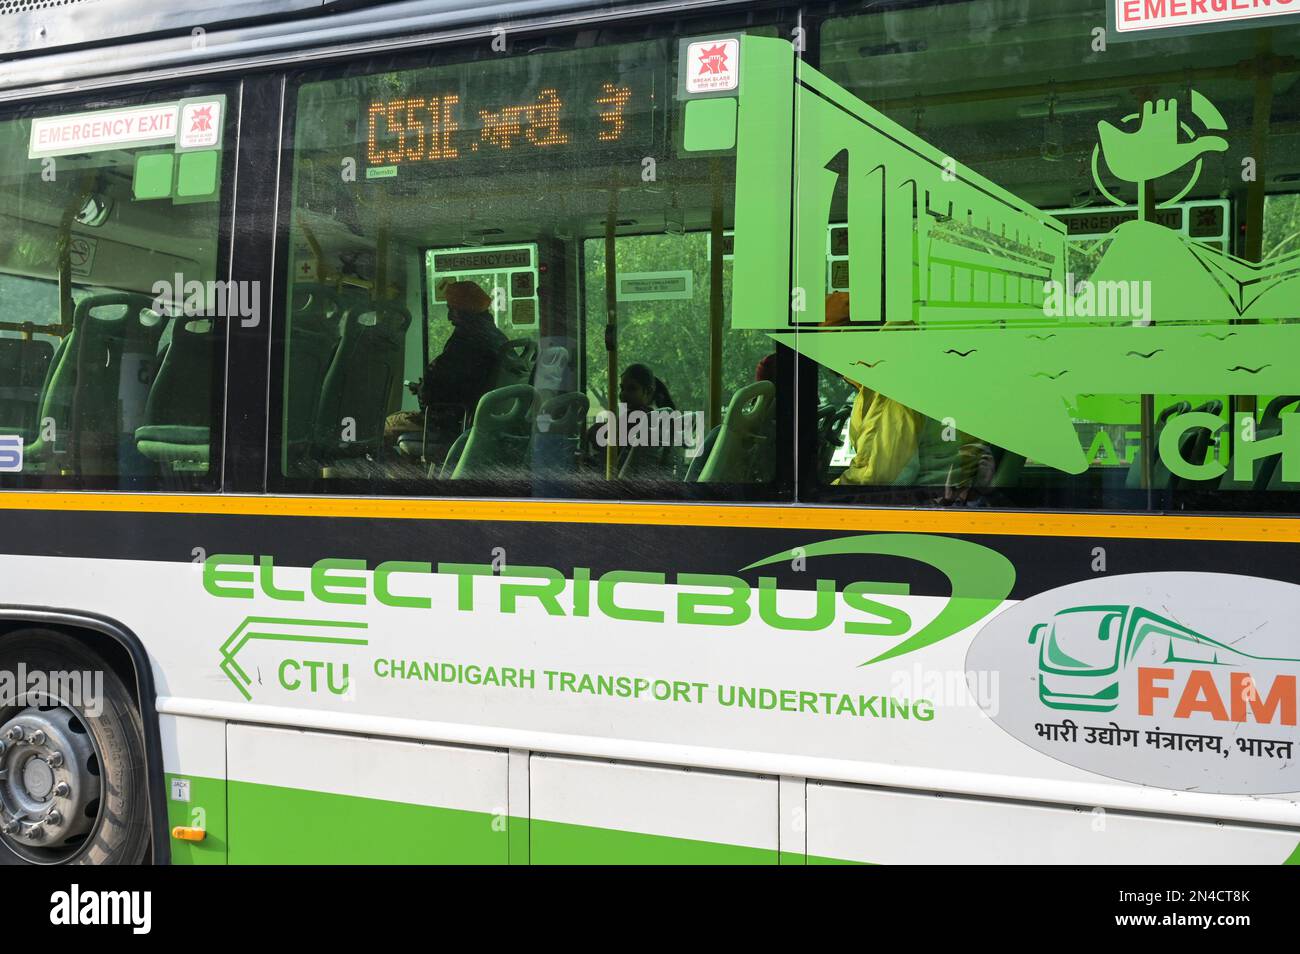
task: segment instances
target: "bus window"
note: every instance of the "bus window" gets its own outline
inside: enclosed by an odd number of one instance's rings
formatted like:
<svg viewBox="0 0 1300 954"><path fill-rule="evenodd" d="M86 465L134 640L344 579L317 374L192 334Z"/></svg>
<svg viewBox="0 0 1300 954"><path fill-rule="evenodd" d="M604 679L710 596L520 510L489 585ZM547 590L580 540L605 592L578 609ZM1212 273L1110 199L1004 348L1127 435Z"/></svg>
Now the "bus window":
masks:
<svg viewBox="0 0 1300 954"><path fill-rule="evenodd" d="M683 431L680 449L669 446L650 454L635 445L631 433L610 432L625 445L618 448L622 473L645 473L656 467L698 480L717 441L716 423L727 410L720 406L710 413L710 328L707 320L711 259L710 235L706 230L668 234L623 236L616 239L615 256L619 275L618 330L620 373L618 393L609 395L609 355L603 335L607 325L606 268L602 239L588 239L584 246L586 319L585 353L588 357L589 433L599 436L604 420L614 424L635 414L637 407L628 405L628 394L638 395L650 384L654 406L677 414L669 426ZM721 392L727 396L761 392L764 381L776 386L775 346L766 336L725 328L721 340ZM774 479L775 416L764 423L765 432L736 476L748 482L766 483ZM731 312L731 264L724 250L722 269L722 314ZM597 471L606 464L604 441L592 440L587 444L587 465ZM641 383L628 368L644 368Z"/></svg>
<svg viewBox="0 0 1300 954"><path fill-rule="evenodd" d="M212 487L220 395L217 376L228 309L247 300L221 283L219 241L223 187L231 170L223 144L230 121L225 92L193 89L155 92L87 109L70 103L0 121L0 421L0 486L177 489Z"/></svg>
<svg viewBox="0 0 1300 954"><path fill-rule="evenodd" d="M668 499L780 499L780 407L793 396L794 362L766 334L731 327L736 162L735 95L694 97L686 77L704 70L723 88L741 34L778 36L778 28L749 24L680 36L606 27L599 37L549 37L543 49L521 40L508 56L483 46L298 75L291 84L287 158L285 320L276 324L281 381L274 387L273 440L280 450L275 480L286 489L331 492ZM698 104L711 115L709 136L687 132L686 114Z"/></svg>
<svg viewBox="0 0 1300 954"><path fill-rule="evenodd" d="M1030 506L1121 509L1290 510L1300 481L1300 423L1295 383L1300 307L1300 217L1293 190L1300 173L1288 95L1297 78L1289 64L1300 48L1296 30L1237 28L1182 36L1098 37L1094 28L1106 22L1106 3L1038 3L992 0L978 4L918 3L880 13L827 14L819 22L817 56L797 92L795 276L815 292L799 326L798 349L820 364L817 461L802 470L824 501L953 506ZM738 288L758 279L774 263L756 258L735 263ZM781 57L755 45L751 57Z"/></svg>

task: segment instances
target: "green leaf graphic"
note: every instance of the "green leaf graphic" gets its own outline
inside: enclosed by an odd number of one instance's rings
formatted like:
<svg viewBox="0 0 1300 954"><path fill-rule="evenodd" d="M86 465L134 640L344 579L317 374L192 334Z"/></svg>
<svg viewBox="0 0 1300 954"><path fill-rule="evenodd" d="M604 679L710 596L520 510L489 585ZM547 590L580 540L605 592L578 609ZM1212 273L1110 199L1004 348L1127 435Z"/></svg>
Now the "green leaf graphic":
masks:
<svg viewBox="0 0 1300 954"><path fill-rule="evenodd" d="M930 646L978 622L999 607L1010 593L1015 581L1015 568L1006 557L994 550L959 538L914 534L879 533L855 536L819 542L782 552L751 564L746 570L789 561L800 555L809 558L832 555L886 555L916 560L934 567L946 575L951 585L951 597L936 618L899 644L862 664L869 665Z"/></svg>

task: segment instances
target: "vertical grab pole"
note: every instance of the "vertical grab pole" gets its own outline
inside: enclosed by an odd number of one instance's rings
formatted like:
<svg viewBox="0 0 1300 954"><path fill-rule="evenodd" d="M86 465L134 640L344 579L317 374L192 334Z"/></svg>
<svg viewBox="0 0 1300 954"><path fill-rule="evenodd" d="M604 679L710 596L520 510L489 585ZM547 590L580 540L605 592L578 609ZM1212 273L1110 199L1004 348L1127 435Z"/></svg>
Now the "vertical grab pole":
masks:
<svg viewBox="0 0 1300 954"><path fill-rule="evenodd" d="M1149 493L1153 488L1154 457L1158 450L1156 443L1157 436L1155 432L1156 416L1154 395L1145 393L1140 396L1141 488ZM1145 181L1138 184L1139 216L1144 221L1155 221L1156 215L1155 182Z"/></svg>
<svg viewBox="0 0 1300 954"><path fill-rule="evenodd" d="M76 188L62 212L56 240L57 256L57 274L59 305L60 333L65 336L72 331L74 315L74 301L72 295L71 250L71 230L77 215L94 192L95 179L92 172L86 172L81 175Z"/></svg>
<svg viewBox="0 0 1300 954"><path fill-rule="evenodd" d="M1269 61L1272 51L1272 30L1261 30L1257 40L1257 53L1250 147L1250 155L1255 161L1255 176L1247 185L1246 219L1244 259L1258 264L1263 258L1263 234L1266 181L1265 169L1274 96L1273 70ZM1258 395L1232 395L1229 400L1229 451L1235 453L1235 443L1238 438L1235 421L1237 412L1254 414L1258 407ZM1233 324L1255 323L1248 319L1234 319Z"/></svg>
<svg viewBox="0 0 1300 954"><path fill-rule="evenodd" d="M72 332L74 323L74 302L72 292L70 215L65 212L57 238L57 279L60 334L65 341ZM79 474L80 453L79 442L80 420L79 383L74 381L73 398L68 421L67 445L68 459ZM46 430L42 416L45 412L44 400L38 402L37 421L39 434ZM56 434L56 441L64 438L63 434ZM80 372L80 360L76 370ZM82 349L78 348L78 359Z"/></svg>
<svg viewBox="0 0 1300 954"><path fill-rule="evenodd" d="M63 211L57 236L59 309L61 332L65 338L74 330L74 303L72 293L71 252L71 229L78 213L85 205L93 191L95 181L91 172L84 172L81 177L72 198ZM84 349L77 347L76 374L70 412L68 454L75 475L81 476L81 372Z"/></svg>
<svg viewBox="0 0 1300 954"><path fill-rule="evenodd" d="M722 407L722 346L724 319L723 276L723 207L721 165L719 159L713 157L710 161L710 172L712 196L710 242L709 341L710 346L709 359L707 426L710 431L721 423Z"/></svg>
<svg viewBox="0 0 1300 954"><path fill-rule="evenodd" d="M607 398L610 414L616 413L619 378L617 336L617 288L616 235L618 200L617 186L611 186L605 228L605 298L607 321L605 332L605 344L607 355ZM618 433L617 420L612 420L609 431L611 438L606 445L605 464L606 479L613 480L619 471L619 442L612 437Z"/></svg>
<svg viewBox="0 0 1300 954"><path fill-rule="evenodd" d="M60 229L57 241L58 257L57 267L58 275L59 322L61 334L65 337L72 330L73 316L73 299L72 295L70 233L65 223Z"/></svg>
<svg viewBox="0 0 1300 954"><path fill-rule="evenodd" d="M1271 59L1271 30L1261 31L1258 39L1251 135L1250 155L1255 161L1255 177L1248 183L1244 259L1258 263L1262 258L1264 209L1266 193L1265 165L1274 93Z"/></svg>
<svg viewBox="0 0 1300 954"><path fill-rule="evenodd" d="M375 286L372 293L372 301L386 301L389 297L388 266L390 231L388 224L384 224L378 231L376 246L376 253Z"/></svg>
<svg viewBox="0 0 1300 954"><path fill-rule="evenodd" d="M380 190L377 201L379 226L376 239L376 261L374 279L374 286L371 291L371 301L378 302L388 300L389 253L391 229L391 219L385 193Z"/></svg>

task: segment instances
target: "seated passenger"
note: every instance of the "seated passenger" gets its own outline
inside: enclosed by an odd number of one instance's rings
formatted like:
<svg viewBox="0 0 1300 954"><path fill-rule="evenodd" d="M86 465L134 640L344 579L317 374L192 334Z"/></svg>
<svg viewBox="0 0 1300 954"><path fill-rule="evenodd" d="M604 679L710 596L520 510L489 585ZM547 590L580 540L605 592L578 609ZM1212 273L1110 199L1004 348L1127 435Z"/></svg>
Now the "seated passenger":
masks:
<svg viewBox="0 0 1300 954"><path fill-rule="evenodd" d="M491 298L475 282L461 281L448 284L443 292L453 330L439 355L431 361L418 385L412 387L420 404L419 412L403 411L390 415L385 423L385 439L392 446L407 434L424 435L420 456L430 461L441 461L449 447L470 424L479 400L493 387L507 339L496 325L490 310Z"/></svg>
<svg viewBox="0 0 1300 954"><path fill-rule="evenodd" d="M856 391L849 426L850 442L854 452L853 460L833 483L840 484L886 486L934 486L948 488L969 487L967 471L979 462L978 455L962 454L963 445L970 441L967 436L851 379L844 378ZM826 326L846 325L850 321L849 295L838 291L828 296L826 304Z"/></svg>
<svg viewBox="0 0 1300 954"><path fill-rule="evenodd" d="M496 325L490 310L491 299L477 283L459 280L446 286L444 296L453 330L442 351L429 365L422 379L419 391L420 403L425 409L449 407L463 408L466 425L472 416L479 400L492 387L502 351L508 340Z"/></svg>
<svg viewBox="0 0 1300 954"><path fill-rule="evenodd" d="M675 404L665 385L647 365L638 363L627 366L620 379L618 407L614 413L607 411L601 413L586 435L586 461L593 470L604 470L608 448L611 444L618 447L618 468L615 475L669 478L673 476L675 458L672 423L654 412L675 410Z"/></svg>

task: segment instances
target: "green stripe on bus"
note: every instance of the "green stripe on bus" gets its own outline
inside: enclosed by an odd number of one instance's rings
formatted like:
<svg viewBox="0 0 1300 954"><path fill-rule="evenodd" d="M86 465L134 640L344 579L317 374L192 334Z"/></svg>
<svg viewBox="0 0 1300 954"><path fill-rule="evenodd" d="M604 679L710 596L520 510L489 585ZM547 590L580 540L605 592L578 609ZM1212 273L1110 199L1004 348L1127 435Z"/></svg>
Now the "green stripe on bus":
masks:
<svg viewBox="0 0 1300 954"><path fill-rule="evenodd" d="M178 826L203 828L206 834L202 842L181 841L174 838L170 839L172 863L179 865L219 865L227 863L228 842L227 829L226 780L171 773L166 775L168 831ZM173 800L175 779L188 783L188 801Z"/></svg>
<svg viewBox="0 0 1300 954"><path fill-rule="evenodd" d="M660 835L335 794L245 782L167 774L169 795L174 779L189 781L189 802L168 800L169 828L180 825L204 827L208 836L198 844L171 839L173 864L401 864L669 864L854 865L868 862L761 848ZM1300 842L1282 864L1300 866Z"/></svg>
<svg viewBox="0 0 1300 954"><path fill-rule="evenodd" d="M229 861L234 864L508 864L509 856L506 818L494 814L231 781L229 788L231 828Z"/></svg>
<svg viewBox="0 0 1300 954"><path fill-rule="evenodd" d="M509 848L509 864L514 865L530 865L530 847L529 842L530 818L511 815L508 820Z"/></svg>

